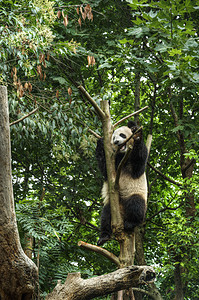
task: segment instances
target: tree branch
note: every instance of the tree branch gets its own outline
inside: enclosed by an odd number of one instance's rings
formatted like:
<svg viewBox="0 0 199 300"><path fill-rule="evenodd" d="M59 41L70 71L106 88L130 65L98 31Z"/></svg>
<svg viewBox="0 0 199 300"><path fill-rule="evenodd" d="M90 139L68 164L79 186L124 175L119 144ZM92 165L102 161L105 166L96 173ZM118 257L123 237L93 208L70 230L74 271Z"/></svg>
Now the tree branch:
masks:
<svg viewBox="0 0 199 300"><path fill-rule="evenodd" d="M115 189L117 189L118 191L119 187L119 180L121 172L123 166L126 162L129 157L129 154L130 156L132 149L133 151L133 147L134 146L130 145L129 146L126 153L125 154L125 155L121 161L117 169L115 184Z"/></svg>
<svg viewBox="0 0 199 300"><path fill-rule="evenodd" d="M22 121L26 118L35 113L39 108L38 106L37 108L36 108L32 111L26 115L19 119L9 124L11 126L16 124Z"/></svg>
<svg viewBox="0 0 199 300"><path fill-rule="evenodd" d="M152 267L142 266L130 266L125 268L120 269L111 273L96 277L91 278L86 280L82 279L80 273L69 273L67 278L64 284L61 284L61 281L59 281L53 292L46 297L46 300L57 300L68 299L73 300L92 299L96 297L137 286L140 284L144 284L149 283L154 281L155 277L155 273Z"/></svg>
<svg viewBox="0 0 199 300"><path fill-rule="evenodd" d="M177 206L178 207L173 207L175 208L169 207L167 206L160 210L154 214L149 218L146 219L147 222L151 222L151 220L153 220L155 216L156 216L161 213L167 210L171 210L172 211L173 210L174 211L181 207L183 204L183 202L180 202L182 203Z"/></svg>
<svg viewBox="0 0 199 300"><path fill-rule="evenodd" d="M82 247L91 251L93 251L100 254L101 255L102 255L110 260L114 263L115 263L119 268L120 264L118 257L114 255L114 254L110 252L105 249L98 246L93 245L82 241L79 241L78 244L78 246Z"/></svg>
<svg viewBox="0 0 199 300"><path fill-rule="evenodd" d="M141 84L140 77L141 79L140 72L138 71L136 71L135 76L135 91L134 93L135 97L134 110L136 111L140 109L140 88ZM139 123L139 114L136 114L134 119L137 124Z"/></svg>
<svg viewBox="0 0 199 300"><path fill-rule="evenodd" d="M196 161L193 157L188 164L183 168L183 172L185 173L192 165L196 163Z"/></svg>
<svg viewBox="0 0 199 300"><path fill-rule="evenodd" d="M175 181L172 179L163 174L162 172L157 169L148 162L147 163L151 169L152 169L167 181L168 181L180 187L182 186L182 184L176 181Z"/></svg>
<svg viewBox="0 0 199 300"><path fill-rule="evenodd" d="M89 132L93 135L98 139L102 137L99 135L91 129L89 128L87 128Z"/></svg>
<svg viewBox="0 0 199 300"><path fill-rule="evenodd" d="M98 114L101 120L102 118L102 121L105 117L105 114L104 113L101 109L89 94L85 89L84 87L80 85L81 86L78 86L79 89L82 93L87 99L95 109Z"/></svg>
<svg viewBox="0 0 199 300"><path fill-rule="evenodd" d="M152 135L150 134L148 134L147 138L146 145L148 152L148 157L150 152L152 140Z"/></svg>
<svg viewBox="0 0 199 300"><path fill-rule="evenodd" d="M77 123L78 122L82 125L87 128L88 131L98 139L102 137L101 136L91 129L90 128L90 127L81 120L79 119L77 119Z"/></svg>
<svg viewBox="0 0 199 300"><path fill-rule="evenodd" d="M185 147L184 136L181 130L178 130L177 133L177 137L179 142L181 154L181 167L183 164L184 159L183 155L186 151L185 152ZM179 124L178 123L178 117L175 110L173 103L171 101L170 106L171 110L174 121L175 126L176 128Z"/></svg>
<svg viewBox="0 0 199 300"><path fill-rule="evenodd" d="M148 108L148 106L145 106L145 107L127 116L123 118L113 125L113 127L116 127L117 126L124 121L129 118L137 114L138 114Z"/></svg>
<svg viewBox="0 0 199 300"><path fill-rule="evenodd" d="M149 296L154 299L155 299L157 298L153 295L154 294L141 288L133 287L133 289L132 287L133 291L139 292Z"/></svg>

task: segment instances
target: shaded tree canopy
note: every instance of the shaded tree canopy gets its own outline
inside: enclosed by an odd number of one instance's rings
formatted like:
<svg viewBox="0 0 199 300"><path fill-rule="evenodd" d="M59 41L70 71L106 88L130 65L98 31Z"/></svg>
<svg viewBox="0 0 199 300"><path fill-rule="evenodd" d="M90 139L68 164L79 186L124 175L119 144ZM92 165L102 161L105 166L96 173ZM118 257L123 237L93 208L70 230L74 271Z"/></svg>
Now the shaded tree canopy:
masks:
<svg viewBox="0 0 199 300"><path fill-rule="evenodd" d="M145 139L149 133L154 136L147 169L149 191L147 216L144 225L138 229L136 264L141 265L145 264L154 266L157 276L156 285L163 299L197 299L198 281L198 185L199 105L198 94L199 90L198 59L199 54L198 39L199 28L198 22L199 10L197 1L120 1L94 0L87 3L83 1L57 1L53 0L13 1L0 0L0 85L7 85L9 98L10 124L32 112L28 117L11 126L12 160L14 194L18 225L22 246L32 258L39 268L40 292L41 297L45 297L53 288L58 280L65 280L69 272L81 272L84 279L114 271L115 267L111 261L77 246L79 239L96 245L99 234L99 222L102 205L100 194L102 179L94 157L96 141L92 131L101 136L102 132L96 112L79 91L77 86L82 85L99 105L101 99L110 101L110 106L113 123L140 108L148 105L148 110L140 114L137 120L143 127ZM105 248L118 256L118 243L114 240L106 243ZM144 293L138 293L137 297L143 298ZM151 286L142 288L150 291Z"/></svg>

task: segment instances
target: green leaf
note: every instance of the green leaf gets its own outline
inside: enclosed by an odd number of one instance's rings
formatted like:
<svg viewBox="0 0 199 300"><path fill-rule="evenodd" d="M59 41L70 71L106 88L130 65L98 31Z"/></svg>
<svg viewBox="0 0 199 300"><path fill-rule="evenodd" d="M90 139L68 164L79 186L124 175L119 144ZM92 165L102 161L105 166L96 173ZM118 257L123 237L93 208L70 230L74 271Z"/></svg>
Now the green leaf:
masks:
<svg viewBox="0 0 199 300"><path fill-rule="evenodd" d="M173 50L169 50L168 52L170 56L181 55L182 54L182 50L180 49L171 49Z"/></svg>
<svg viewBox="0 0 199 300"><path fill-rule="evenodd" d="M67 82L65 78L61 77L53 77L53 80L57 81L62 85L67 85Z"/></svg>
<svg viewBox="0 0 199 300"><path fill-rule="evenodd" d="M107 69L112 68L112 64L111 66L110 64L106 62L104 63L103 64L99 66L98 70L107 68L109 68Z"/></svg>

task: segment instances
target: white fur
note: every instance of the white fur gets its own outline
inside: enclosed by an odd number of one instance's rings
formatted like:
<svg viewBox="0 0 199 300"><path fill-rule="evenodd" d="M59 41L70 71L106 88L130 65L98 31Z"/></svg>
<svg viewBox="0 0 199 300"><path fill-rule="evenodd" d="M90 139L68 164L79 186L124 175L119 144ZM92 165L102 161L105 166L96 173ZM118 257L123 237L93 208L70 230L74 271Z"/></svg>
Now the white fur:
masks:
<svg viewBox="0 0 199 300"><path fill-rule="evenodd" d="M131 129L126 126L122 126L114 131L111 140L111 144L114 151L116 151L119 145L123 144L126 140L127 139L132 135L132 133ZM124 146L124 149L120 149L120 152L126 152L127 150L127 146L133 141L129 140L131 141L128 141L126 146ZM121 134L125 134L126 136L125 138L120 135Z"/></svg>
<svg viewBox="0 0 199 300"><path fill-rule="evenodd" d="M147 205L147 184L146 177L145 173L138 178L134 179L130 176L132 175L127 174L122 170L120 175L119 184L119 188L120 198L124 200L135 194L136 194L140 195L144 200ZM119 145L123 144L127 138L128 139L132 134L132 133L131 129L126 126L122 126L114 131L114 132L111 139L111 144L113 148L114 151L116 151ZM104 182L101 192L104 204L105 205L109 203L109 199L108 182ZM120 152L125 152L130 144L132 143L132 139L130 139L125 146L120 149ZM126 136L125 138L120 134L125 134Z"/></svg>
<svg viewBox="0 0 199 300"><path fill-rule="evenodd" d="M139 194L145 201L146 205L147 203L147 184L146 177L145 173L138 178L137 179L133 179L130 175L124 174L124 172L121 172L120 177L119 183L120 189L119 187L120 198L124 199L123 200L127 199L131 196L135 194ZM107 181L103 183L102 191L101 191L104 204L105 205L109 203L109 198L108 183Z"/></svg>

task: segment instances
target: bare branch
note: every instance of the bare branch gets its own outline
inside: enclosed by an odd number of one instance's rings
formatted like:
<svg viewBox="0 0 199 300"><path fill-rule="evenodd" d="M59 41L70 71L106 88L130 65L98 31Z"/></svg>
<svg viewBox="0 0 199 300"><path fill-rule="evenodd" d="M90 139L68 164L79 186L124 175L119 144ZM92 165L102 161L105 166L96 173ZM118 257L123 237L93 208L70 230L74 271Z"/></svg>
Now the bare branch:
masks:
<svg viewBox="0 0 199 300"><path fill-rule="evenodd" d="M85 89L84 87L80 85L81 86L78 86L79 89L82 93L87 99L95 109L98 114L100 118L100 119L104 119L105 118L105 114L98 105L89 94Z"/></svg>
<svg viewBox="0 0 199 300"><path fill-rule="evenodd" d="M88 131L98 139L102 137L95 132L89 128L88 127Z"/></svg>
<svg viewBox="0 0 199 300"><path fill-rule="evenodd" d="M36 108L32 111L26 115L19 119L9 124L11 126L16 124L22 121L26 118L35 113L39 108L38 106L37 108Z"/></svg>
<svg viewBox="0 0 199 300"><path fill-rule="evenodd" d="M150 134L148 134L147 138L146 145L148 152L148 157L150 152L152 140L152 135Z"/></svg>
<svg viewBox="0 0 199 300"><path fill-rule="evenodd" d="M101 136L91 129L90 129L88 125L81 120L79 119L77 119L77 123L78 122L82 125L87 128L88 131L98 139L102 137Z"/></svg>
<svg viewBox="0 0 199 300"><path fill-rule="evenodd" d="M138 114L148 108L148 106L145 106L145 107L135 112L134 112L131 114L123 118L113 125L113 127L116 127L117 126L124 121L129 118L137 114Z"/></svg>
<svg viewBox="0 0 199 300"><path fill-rule="evenodd" d="M105 249L98 246L94 245L81 241L79 241L78 244L78 246L82 247L91 251L93 251L100 254L101 255L102 255L107 258L113 262L114 262L119 268L120 264L118 257L114 255L114 254L110 252Z"/></svg>

